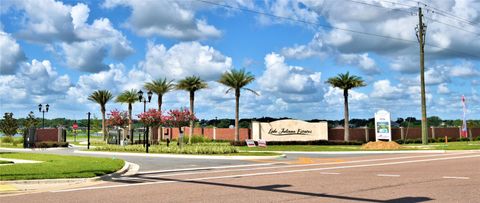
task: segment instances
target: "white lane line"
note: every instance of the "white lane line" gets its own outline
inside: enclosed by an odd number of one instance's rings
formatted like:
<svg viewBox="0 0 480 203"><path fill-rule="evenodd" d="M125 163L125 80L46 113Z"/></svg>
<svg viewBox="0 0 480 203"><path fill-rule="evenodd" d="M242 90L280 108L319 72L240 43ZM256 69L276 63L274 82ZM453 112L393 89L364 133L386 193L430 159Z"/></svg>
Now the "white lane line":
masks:
<svg viewBox="0 0 480 203"><path fill-rule="evenodd" d="M200 170L219 169L237 168L246 167L261 166L265 166L272 165L280 163L285 163L283 162L274 162L270 163L253 164L235 165L222 166L204 167L190 168L172 169L162 170L148 171L144 171L136 173L137 174L142 174L159 173L178 172L194 170Z"/></svg>
<svg viewBox="0 0 480 203"><path fill-rule="evenodd" d="M49 191L54 193L87 190L114 188L127 187L148 185L181 182L205 180L223 179L230 178L249 177L256 176L271 175L284 174L304 172L318 171L327 170L340 169L357 168L379 166L383 166L404 164L424 162L436 161L457 159L472 158L480 157L480 155L470 155L466 156L448 157L414 160L404 161L383 163L369 164L353 165L347 166L341 166L321 168L301 169L285 171L265 172L260 173L242 174L235 175L217 176L179 180L173 180L153 182L142 183L132 184L112 185L108 186L101 186L81 188L63 190Z"/></svg>
<svg viewBox="0 0 480 203"><path fill-rule="evenodd" d="M338 175L341 173L331 172L322 172L319 174L328 175Z"/></svg>
<svg viewBox="0 0 480 203"><path fill-rule="evenodd" d="M401 159L418 158L432 157L443 156L448 156L453 154L446 155L448 154L437 154L433 155L411 156L398 157L360 160L340 162L332 162L322 163L303 165L295 165L275 166L252 168L238 169L228 170L206 171L188 172L172 174L157 174L159 175L152 174L148 177L168 177L186 175L206 174L215 173L231 172L242 171L261 170L270 169L278 169L289 168L310 166L333 165L369 162L382 161L397 160ZM160 171L140 172L136 174L141 174L169 172L179 172L191 170L210 169L219 169L232 168L246 166L253 166L272 165L278 163L285 163L283 162L273 162L275 163L263 164L240 165L232 166L206 167L204 168L193 168L166 170ZM455 155L472 154L467 152L465 153L459 153Z"/></svg>
<svg viewBox="0 0 480 203"><path fill-rule="evenodd" d="M377 176L382 177L400 177L400 175L394 174L377 174Z"/></svg>
<svg viewBox="0 0 480 203"><path fill-rule="evenodd" d="M462 177L448 176L444 176L441 178L448 179L458 179L467 180L471 178L467 177Z"/></svg>

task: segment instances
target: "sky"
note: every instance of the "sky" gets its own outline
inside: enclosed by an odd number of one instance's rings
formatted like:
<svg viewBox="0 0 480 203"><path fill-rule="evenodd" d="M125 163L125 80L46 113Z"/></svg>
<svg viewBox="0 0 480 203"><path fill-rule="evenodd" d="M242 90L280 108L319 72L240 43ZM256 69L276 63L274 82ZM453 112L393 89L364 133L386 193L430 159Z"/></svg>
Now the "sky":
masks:
<svg viewBox="0 0 480 203"><path fill-rule="evenodd" d="M418 22L418 7L422 7L426 26L425 68L427 115L450 119L461 119L463 114L461 96L466 95L467 119L480 119L480 0L407 1L389 0L281 0L274 1L236 0L227 1L211 0L107 0L103 1L0 0L0 113L13 112L15 117L26 117L31 110L39 117L38 104L50 104L46 118L84 119L88 111L100 118L99 105L88 100L88 96L95 90L106 89L117 95L123 91L133 89L143 89L143 84L154 79L165 78L176 81L191 75L200 76L210 87L195 93L195 114L199 119L234 118L235 101L232 93L226 94L227 87L216 82L221 74L232 69L246 69L257 79L247 87L258 92L258 96L247 91L242 92L240 100L240 117L287 117L299 119L343 119L343 92L324 83L328 78L348 72L364 79L368 86L352 89L349 93L350 118L371 118L380 108L390 111L393 119L400 117L421 117L420 101L419 50L415 29ZM186 107L189 103L189 93L178 90L165 94L163 109ZM126 110L128 105L112 102L107 103L107 110ZM137 103L133 106L134 115L143 111L143 104ZM157 108L155 95L147 108Z"/></svg>

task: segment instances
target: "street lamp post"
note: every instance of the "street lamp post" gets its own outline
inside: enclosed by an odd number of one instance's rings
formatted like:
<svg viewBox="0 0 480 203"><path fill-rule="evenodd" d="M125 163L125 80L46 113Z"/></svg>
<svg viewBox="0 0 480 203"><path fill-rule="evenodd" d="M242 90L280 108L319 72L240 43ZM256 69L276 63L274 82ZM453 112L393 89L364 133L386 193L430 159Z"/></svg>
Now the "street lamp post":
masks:
<svg viewBox="0 0 480 203"><path fill-rule="evenodd" d="M153 93L150 91L148 91L146 99L143 95L143 91L139 90L137 94L138 94L139 101L144 103L144 114L146 111L146 104L147 102L150 103ZM144 123L144 141L145 139L144 145L146 148L146 153L149 153L149 149L148 132L148 128Z"/></svg>
<svg viewBox="0 0 480 203"><path fill-rule="evenodd" d="M42 128L43 128L45 127L44 122L44 116L45 112L48 112L49 108L49 104L46 104L45 107L47 108L43 109L42 108L42 104L40 104L38 106L39 108L39 112L42 112Z"/></svg>

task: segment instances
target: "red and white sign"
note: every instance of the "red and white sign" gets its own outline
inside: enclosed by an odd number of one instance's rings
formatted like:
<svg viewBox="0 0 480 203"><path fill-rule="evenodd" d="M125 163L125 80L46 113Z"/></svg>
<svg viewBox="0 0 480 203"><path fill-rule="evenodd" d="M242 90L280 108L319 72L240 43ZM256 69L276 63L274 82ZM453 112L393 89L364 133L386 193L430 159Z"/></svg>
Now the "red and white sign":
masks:
<svg viewBox="0 0 480 203"><path fill-rule="evenodd" d="M78 128L78 124L76 123L74 123L72 127L73 127L74 130L77 130Z"/></svg>
<svg viewBox="0 0 480 203"><path fill-rule="evenodd" d="M267 145L266 140L260 140L256 141L258 142L258 147L267 147Z"/></svg>
<svg viewBox="0 0 480 203"><path fill-rule="evenodd" d="M248 147L256 147L255 142L252 140L245 140Z"/></svg>

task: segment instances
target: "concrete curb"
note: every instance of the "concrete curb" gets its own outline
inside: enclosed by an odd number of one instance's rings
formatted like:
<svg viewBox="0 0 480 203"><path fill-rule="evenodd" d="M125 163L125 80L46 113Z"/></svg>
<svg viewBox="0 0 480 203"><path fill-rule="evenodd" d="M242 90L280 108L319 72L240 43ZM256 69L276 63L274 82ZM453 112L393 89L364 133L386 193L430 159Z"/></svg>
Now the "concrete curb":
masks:
<svg viewBox="0 0 480 203"><path fill-rule="evenodd" d="M257 152L271 152L287 154L321 154L334 155L355 154L412 154L419 153L417 154L432 153L441 153L456 152L465 151L463 150L412 150L399 150L397 151L254 151ZM471 150L474 151L476 150Z"/></svg>
<svg viewBox="0 0 480 203"><path fill-rule="evenodd" d="M69 147L57 147L55 148L30 148L32 149L28 148L29 149L23 148L0 148L0 150L11 151L49 151L54 150L69 149Z"/></svg>
<svg viewBox="0 0 480 203"><path fill-rule="evenodd" d="M45 184L66 183L80 183L91 182L106 179L108 179L115 176L119 176L128 172L131 163L126 161L124 161L124 166L120 169L117 171L113 173L95 177L89 178L73 178L67 179L69 178L61 179L48 179L28 180L24 180L4 181L0 181L0 184Z"/></svg>
<svg viewBox="0 0 480 203"><path fill-rule="evenodd" d="M249 160L270 159L283 158L287 156L284 154L273 156L233 156L211 155L194 155L172 154L157 154L149 153L151 154L140 153L118 152L114 152L92 151L81 151L75 150L74 153L87 154L113 155L114 156L126 156L149 157L172 158L198 159L205 159L228 160Z"/></svg>

